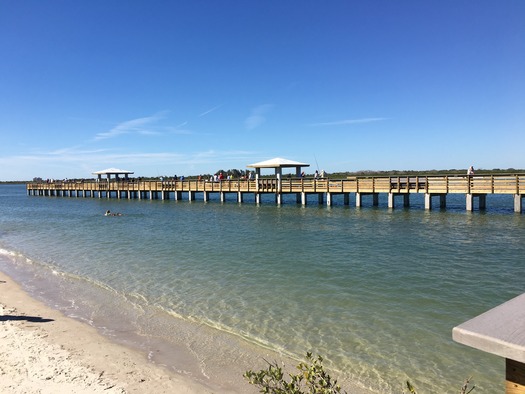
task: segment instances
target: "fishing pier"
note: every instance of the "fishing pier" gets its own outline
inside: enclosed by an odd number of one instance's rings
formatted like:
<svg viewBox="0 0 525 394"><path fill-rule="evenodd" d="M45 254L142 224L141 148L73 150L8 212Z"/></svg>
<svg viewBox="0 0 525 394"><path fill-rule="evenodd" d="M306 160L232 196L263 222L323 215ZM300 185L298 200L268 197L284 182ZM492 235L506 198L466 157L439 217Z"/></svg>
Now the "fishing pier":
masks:
<svg viewBox="0 0 525 394"><path fill-rule="evenodd" d="M80 181L64 181L32 182L27 184L27 193L31 196L50 196L95 198L185 200L193 201L200 195L203 201L208 201L212 193L219 194L221 203L225 201L228 194L235 194L239 203L245 202L248 195L253 197L253 201L259 204L263 195L274 194L276 204L282 204L284 195L295 195L295 202L306 205L310 196L317 196L316 200L320 204L332 205L334 196L342 195L345 206L349 204L351 194L355 194L355 206L361 207L365 199L370 199L372 205L377 206L379 202L379 194L384 193L388 195L388 208L394 208L396 199L402 199L404 207L410 206L410 196L416 194L424 194L425 209L432 209L434 200L439 200L439 208L445 208L448 194L465 194L467 211L472 211L476 200L479 209L486 209L486 196L492 194L504 194L513 196L515 212L522 213L525 194L525 174L463 175L369 176L350 177L346 179L312 178L301 177L300 173L290 176L282 176L281 172L276 169L276 177L261 177L258 170L255 179L222 180L218 181L202 180L142 180L125 177L108 178Z"/></svg>

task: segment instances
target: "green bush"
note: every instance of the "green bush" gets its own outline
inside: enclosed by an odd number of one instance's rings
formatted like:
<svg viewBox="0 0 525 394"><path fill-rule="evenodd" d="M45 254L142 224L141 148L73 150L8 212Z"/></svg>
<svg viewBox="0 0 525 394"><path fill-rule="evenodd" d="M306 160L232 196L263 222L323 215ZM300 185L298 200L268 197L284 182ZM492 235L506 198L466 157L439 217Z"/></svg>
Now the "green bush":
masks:
<svg viewBox="0 0 525 394"><path fill-rule="evenodd" d="M298 374L288 374L289 380L286 378L282 368L275 361L271 363L265 360L268 365L268 369L263 369L257 372L250 370L244 373L244 378L248 380L250 384L256 385L260 388L259 392L267 394L348 394L337 384L337 380L333 380L325 370L322 364L323 360L321 356L313 357L312 353L307 352L306 357L306 362L302 362L297 365ZM464 382L459 392L461 394L469 394L474 390L475 386L470 387L470 383L471 377ZM409 394L417 394L416 390L409 381L406 381L406 388Z"/></svg>
<svg viewBox="0 0 525 394"><path fill-rule="evenodd" d="M298 374L289 374L289 381L286 380L282 368L275 362L271 363L265 360L268 364L268 368L256 372L249 370L243 376L252 384L260 387L260 393L273 394L346 394L337 384L324 369L322 364L323 360L322 356L313 357L309 351L306 355L306 362L302 362L297 365Z"/></svg>

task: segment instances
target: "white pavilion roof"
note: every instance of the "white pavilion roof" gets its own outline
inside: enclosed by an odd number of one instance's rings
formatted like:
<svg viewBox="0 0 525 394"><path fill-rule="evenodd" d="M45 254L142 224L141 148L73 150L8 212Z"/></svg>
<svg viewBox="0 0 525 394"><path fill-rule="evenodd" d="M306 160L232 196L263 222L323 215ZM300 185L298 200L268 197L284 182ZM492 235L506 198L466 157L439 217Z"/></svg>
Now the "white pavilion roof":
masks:
<svg viewBox="0 0 525 394"><path fill-rule="evenodd" d="M91 174L97 175L116 174L131 174L135 173L131 171L114 168L109 168L107 169L95 172L94 172Z"/></svg>
<svg viewBox="0 0 525 394"><path fill-rule="evenodd" d="M309 167L310 164L294 161L282 158L274 158L268 160L248 165L247 167L254 168L275 168L296 167Z"/></svg>

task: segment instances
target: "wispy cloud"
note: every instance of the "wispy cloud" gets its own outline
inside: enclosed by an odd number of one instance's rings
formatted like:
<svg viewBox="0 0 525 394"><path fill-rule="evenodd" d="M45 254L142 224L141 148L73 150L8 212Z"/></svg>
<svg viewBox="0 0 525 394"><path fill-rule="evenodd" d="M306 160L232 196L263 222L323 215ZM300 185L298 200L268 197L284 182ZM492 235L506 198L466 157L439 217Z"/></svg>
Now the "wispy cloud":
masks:
<svg viewBox="0 0 525 394"><path fill-rule="evenodd" d="M233 159L236 160L247 158L251 158L255 152L250 151L238 150L219 151L211 149L210 150L198 152L192 155L192 159L196 161L205 162L211 161L214 162L218 160L222 162Z"/></svg>
<svg viewBox="0 0 525 394"><path fill-rule="evenodd" d="M95 137L95 141L118 137L119 135L129 134L154 135L162 134L154 124L165 117L165 112L160 112L148 117L139 118L122 122L106 132L98 133Z"/></svg>
<svg viewBox="0 0 525 394"><path fill-rule="evenodd" d="M64 148L49 151L39 151L22 155L17 155L4 157L0 157L0 165L18 163L43 163L63 166L89 163L96 166L102 165L101 163L123 163L160 164L171 163L176 164L216 162L222 162L233 159L238 160L252 157L254 153L250 151L238 150L219 151L213 150L201 151L190 153L164 152L149 152L123 151L112 149L80 149L76 147Z"/></svg>
<svg viewBox="0 0 525 394"><path fill-rule="evenodd" d="M245 121L245 126L248 130L252 130L258 127L263 124L266 120L266 115L274 106L270 104L265 104L259 106L252 109L251 114Z"/></svg>
<svg viewBox="0 0 525 394"><path fill-rule="evenodd" d="M222 107L224 105L220 104L222 105L218 105L198 115L198 117L202 117Z"/></svg>
<svg viewBox="0 0 525 394"><path fill-rule="evenodd" d="M180 135L190 135L195 133L191 130L185 127L190 122L186 121L185 121L173 127L165 127L164 129L166 133Z"/></svg>
<svg viewBox="0 0 525 394"><path fill-rule="evenodd" d="M309 125L313 127L322 126L333 126L346 125L359 124L376 122L385 120L388 118L360 118L358 119L351 119L336 121L329 122L315 123Z"/></svg>
<svg viewBox="0 0 525 394"><path fill-rule="evenodd" d="M59 178L66 177L92 177L92 172L109 167L120 167L135 171L135 175L156 175L159 171L169 173L176 167L178 172L194 169L195 173L213 171L223 166L225 162L230 163L231 168L241 168L253 158L254 152L239 150L207 150L192 152L155 151L129 151L122 147L115 149L84 149L77 147L71 147L45 151L35 151L20 155L6 156L0 156L0 169L4 169L0 174L3 179L30 179L35 176Z"/></svg>

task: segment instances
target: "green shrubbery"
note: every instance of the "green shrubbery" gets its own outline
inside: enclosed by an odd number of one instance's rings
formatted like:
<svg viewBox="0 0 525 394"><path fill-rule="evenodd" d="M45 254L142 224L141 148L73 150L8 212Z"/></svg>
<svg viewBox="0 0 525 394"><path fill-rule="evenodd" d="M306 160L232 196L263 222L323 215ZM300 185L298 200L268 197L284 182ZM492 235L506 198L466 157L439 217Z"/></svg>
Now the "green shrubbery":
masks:
<svg viewBox="0 0 525 394"><path fill-rule="evenodd" d="M250 383L260 387L260 392L268 394L301 394L305 393L314 394L338 394L347 392L342 391L336 380L332 380L329 374L325 372L322 363L323 359L320 355L315 358L308 352L306 356L307 361L300 363L297 367L300 373L294 374L289 374L290 380L286 381L282 368L275 362L272 363L268 362L268 368L255 372L250 370L243 375Z"/></svg>
<svg viewBox="0 0 525 394"><path fill-rule="evenodd" d="M249 370L243 376L252 384L260 387L260 393L271 394L348 394L330 376L324 369L322 363L324 359L320 356L314 357L309 351L306 355L306 362L302 362L297 365L298 374L288 374L289 380L286 378L282 368L275 361L272 363L266 361L269 367L256 372ZM459 391L460 394L469 394L474 390L475 386L470 387L470 382L471 378L468 378ZM410 394L417 394L417 392L410 382L406 381L406 388Z"/></svg>

